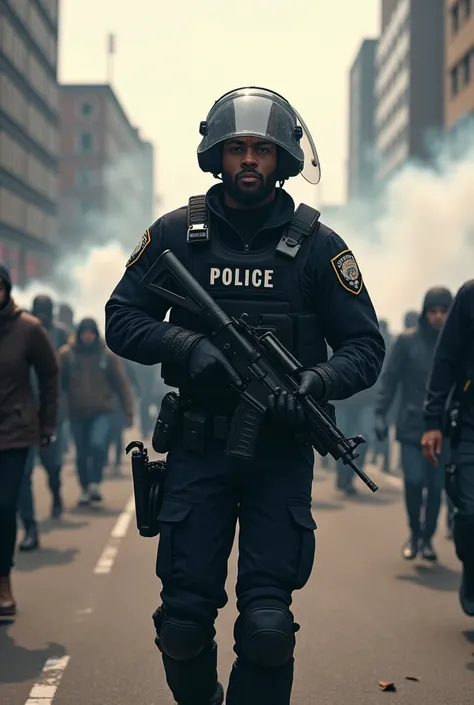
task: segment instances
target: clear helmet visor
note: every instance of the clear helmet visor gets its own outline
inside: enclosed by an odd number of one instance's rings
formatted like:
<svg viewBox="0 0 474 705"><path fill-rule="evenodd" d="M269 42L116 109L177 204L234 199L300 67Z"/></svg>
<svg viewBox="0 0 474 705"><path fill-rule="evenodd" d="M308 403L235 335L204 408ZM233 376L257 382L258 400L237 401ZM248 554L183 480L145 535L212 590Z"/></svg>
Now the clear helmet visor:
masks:
<svg viewBox="0 0 474 705"><path fill-rule="evenodd" d="M285 150L295 159L304 164L301 174L309 183L316 184L320 181L319 160L314 142L305 124L299 115L284 98L266 89L252 87L235 90L219 99L208 114L206 132L198 148L198 154L204 153L218 144L235 137L254 137L274 143ZM297 129L299 125L303 134L300 140Z"/></svg>

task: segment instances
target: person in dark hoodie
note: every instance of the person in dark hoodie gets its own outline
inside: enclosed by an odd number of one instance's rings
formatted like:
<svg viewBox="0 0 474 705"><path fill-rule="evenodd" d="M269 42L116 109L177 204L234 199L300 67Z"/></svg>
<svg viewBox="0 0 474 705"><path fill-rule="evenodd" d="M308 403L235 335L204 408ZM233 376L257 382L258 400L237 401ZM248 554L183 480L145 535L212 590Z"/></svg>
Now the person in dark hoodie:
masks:
<svg viewBox="0 0 474 705"><path fill-rule="evenodd" d="M437 561L437 555L431 542L436 531L444 484L444 468L447 458L441 458L437 469L432 468L423 456L421 442L424 430L423 411L425 392L435 346L453 300L451 293L445 288L437 287L429 290L425 296L417 327L407 329L397 338L382 375L375 405L375 433L381 441L387 436L387 414L395 398L397 391L401 391L396 426L396 437L401 445L401 458L404 477L405 503L411 535L403 548L403 557L407 560L414 560L420 552L424 560ZM423 496L426 489L425 502Z"/></svg>
<svg viewBox="0 0 474 705"><path fill-rule="evenodd" d="M407 329L417 327L419 318L419 313L414 310L410 310L405 313L404 319L404 329L407 330Z"/></svg>
<svg viewBox="0 0 474 705"><path fill-rule="evenodd" d="M120 398L125 414L125 427L131 427L133 420L133 410L131 392L120 360L108 350L100 337L97 325L94 319L86 318L79 323L75 339L60 350L61 384L67 398L69 420L76 448L77 472L82 491L79 501L79 505L86 505L92 502L100 502L102 498L100 487L109 447L110 431L116 396Z"/></svg>
<svg viewBox="0 0 474 705"><path fill-rule="evenodd" d="M60 480L64 449L64 405L60 401L57 426L55 434L55 440L46 448L32 448L29 453L23 478L19 504L19 514L25 530L25 535L19 547L21 551L29 551L36 550L39 545L39 541L32 486L32 477L37 456L38 456L47 474L48 482L52 497L51 517L57 518L61 515L63 506L60 490L61 478ZM49 296L40 295L34 298L31 313L42 322L41 323L47 332L56 351L66 344L68 339L68 332L65 326L55 321L53 315L53 301Z"/></svg>
<svg viewBox="0 0 474 705"><path fill-rule="evenodd" d="M22 479L29 449L35 446L46 447L52 443L56 426L59 371L57 358L49 337L38 319L23 311L15 304L11 296L12 283L8 270L0 264L0 618L12 618L16 613L16 606L11 587L10 576L12 567L17 528L16 515ZM31 382L31 368L36 372L39 390L39 402L35 397Z"/></svg>

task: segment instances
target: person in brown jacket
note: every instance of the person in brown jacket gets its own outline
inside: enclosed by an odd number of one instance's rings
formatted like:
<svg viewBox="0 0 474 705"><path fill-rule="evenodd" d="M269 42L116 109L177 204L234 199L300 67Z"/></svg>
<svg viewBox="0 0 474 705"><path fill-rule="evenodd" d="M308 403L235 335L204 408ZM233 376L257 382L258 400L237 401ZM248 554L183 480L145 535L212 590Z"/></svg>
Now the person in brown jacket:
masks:
<svg viewBox="0 0 474 705"><path fill-rule="evenodd" d="M77 472L82 491L79 501L79 505L86 505L92 502L100 502L102 498L100 487L107 458L111 426L116 399L118 395L124 410L126 427L131 427L133 420L133 408L131 392L120 360L106 348L105 343L101 340L96 322L92 319L86 318L79 323L75 339L59 350L62 388L66 393L70 425L76 448Z"/></svg>
<svg viewBox="0 0 474 705"><path fill-rule="evenodd" d="M56 355L48 335L38 319L20 309L11 298L12 285L10 275L6 267L0 265L0 618L12 618L16 613L16 605L12 594L10 579L17 531L16 514L21 485L29 449L34 446L47 447L53 441L57 418L59 383L59 368ZM31 367L36 372L39 389L39 402L37 402L31 385Z"/></svg>

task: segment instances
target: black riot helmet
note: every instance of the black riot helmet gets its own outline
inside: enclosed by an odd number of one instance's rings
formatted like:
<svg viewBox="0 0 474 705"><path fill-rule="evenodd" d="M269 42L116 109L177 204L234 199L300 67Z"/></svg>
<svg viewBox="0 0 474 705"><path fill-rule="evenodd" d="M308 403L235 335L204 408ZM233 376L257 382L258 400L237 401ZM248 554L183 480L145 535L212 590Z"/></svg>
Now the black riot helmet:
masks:
<svg viewBox="0 0 474 705"><path fill-rule="evenodd" d="M200 126L200 132L202 139L197 151L199 166L205 172L209 172L216 176L222 172L222 145L224 141L237 137L260 137L278 146L278 180L282 181L290 177L300 174L311 184L319 183L321 173L318 155L311 134L299 114L284 97L269 89L256 87L245 87L232 90L217 100Z"/></svg>

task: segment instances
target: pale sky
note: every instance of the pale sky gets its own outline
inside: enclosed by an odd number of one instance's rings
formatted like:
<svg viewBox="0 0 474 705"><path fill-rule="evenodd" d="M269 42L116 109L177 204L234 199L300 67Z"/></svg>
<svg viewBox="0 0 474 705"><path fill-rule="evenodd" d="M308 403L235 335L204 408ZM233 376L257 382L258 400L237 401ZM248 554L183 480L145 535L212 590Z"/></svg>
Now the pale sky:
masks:
<svg viewBox="0 0 474 705"><path fill-rule="evenodd" d="M379 0L338 0L301 0L291 3L286 0L199 0L61 0L59 81L66 83L100 83L106 81L106 36L112 31L116 38L112 85L132 123L138 127L143 137L153 142L156 150L155 166L156 190L162 199L159 213L184 205L190 195L203 192L215 182L212 176L203 174L197 165L196 150L200 137L198 128L214 101L228 90L245 85L257 85L276 90L293 103L312 132L321 159L322 179L320 187L309 186L301 177L291 179L286 186L297 202L304 201L312 205L341 202L345 199L348 120L348 71L362 40L377 36L379 27Z"/></svg>

